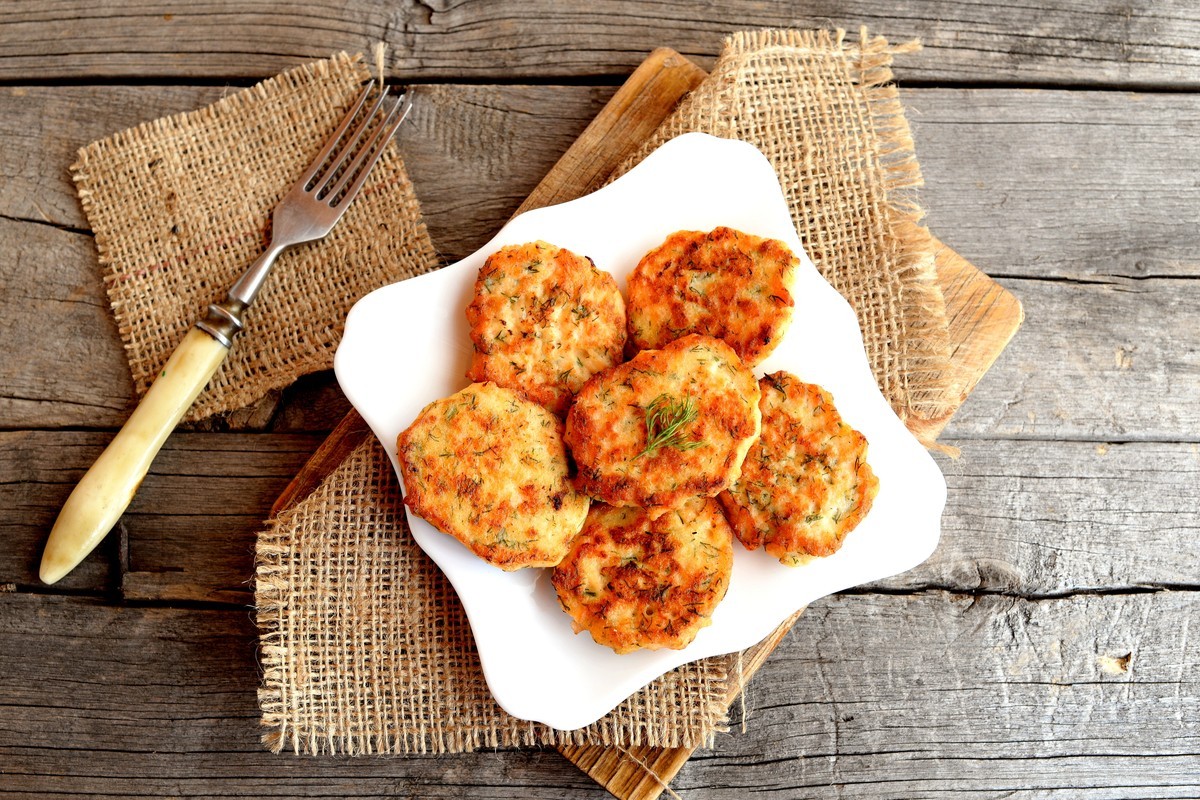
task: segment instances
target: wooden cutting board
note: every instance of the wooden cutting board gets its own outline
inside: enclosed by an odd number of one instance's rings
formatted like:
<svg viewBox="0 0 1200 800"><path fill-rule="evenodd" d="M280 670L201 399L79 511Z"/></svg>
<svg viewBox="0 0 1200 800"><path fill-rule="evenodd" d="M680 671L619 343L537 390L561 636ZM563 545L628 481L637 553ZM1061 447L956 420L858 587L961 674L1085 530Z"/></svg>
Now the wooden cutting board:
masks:
<svg viewBox="0 0 1200 800"><path fill-rule="evenodd" d="M654 51L631 76L520 207L517 213L579 197L601 186L611 171L648 138L684 95L706 78L706 72L674 51L665 48ZM938 280L945 296L953 350L951 367L955 384L961 387L960 404L1006 346L1024 318L1018 299L939 241L937 257ZM615 796L627 800L653 800L659 796L696 748L612 748L600 746L563 746L560 752ZM371 433L359 414L352 412L344 418L275 502L273 516L303 500ZM799 611L762 642L744 653L742 675L748 682L800 615ZM915 421L914 426L933 439L950 418ZM731 705L737 698L737 687L731 687L727 702Z"/></svg>

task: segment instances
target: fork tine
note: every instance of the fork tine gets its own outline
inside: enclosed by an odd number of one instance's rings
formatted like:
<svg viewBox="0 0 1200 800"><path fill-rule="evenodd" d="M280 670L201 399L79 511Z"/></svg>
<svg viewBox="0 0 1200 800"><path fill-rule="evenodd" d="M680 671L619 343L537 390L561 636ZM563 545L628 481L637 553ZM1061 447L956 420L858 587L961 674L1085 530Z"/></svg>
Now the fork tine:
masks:
<svg viewBox="0 0 1200 800"><path fill-rule="evenodd" d="M381 124L380 128L363 147L353 162L347 167L338 183L332 188L327 197L334 201L353 176L354 179L342 198L338 200L335 207L341 207L353 200L372 170L375 164L382 155L390 139L411 110L412 106L411 95L407 90L396 101Z"/></svg>
<svg viewBox="0 0 1200 800"><path fill-rule="evenodd" d="M316 177L322 166L337 146L347 130L360 111L375 85L375 80L371 79L365 86L350 110L345 115L335 131L329 137L319 153L296 182L302 189L312 180Z"/></svg>
<svg viewBox="0 0 1200 800"><path fill-rule="evenodd" d="M387 93L385 89L371 106L367 113L349 136L346 141L331 158L328 170L318 178L313 188L313 193L319 196L329 197L329 187L339 175L339 171L347 162L351 155L355 153L355 149L363 135L373 124L387 97Z"/></svg>

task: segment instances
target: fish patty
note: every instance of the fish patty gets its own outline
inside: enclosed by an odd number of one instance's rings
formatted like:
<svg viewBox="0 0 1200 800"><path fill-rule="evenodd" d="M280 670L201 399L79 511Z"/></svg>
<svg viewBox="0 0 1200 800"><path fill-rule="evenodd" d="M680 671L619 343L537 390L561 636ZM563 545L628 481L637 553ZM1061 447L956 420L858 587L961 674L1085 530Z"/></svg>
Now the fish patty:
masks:
<svg viewBox="0 0 1200 800"><path fill-rule="evenodd" d="M708 232L680 231L670 234L664 243L644 256L628 279L628 327L630 343L638 349L656 349L690 332L716 337L728 343L748 367L755 367L776 347L792 317L794 302L791 291L800 259L781 241L757 237L725 226Z"/></svg>
<svg viewBox="0 0 1200 800"><path fill-rule="evenodd" d="M848 533L867 515L878 492L878 480L867 461L867 439L843 421L829 393L817 385L805 383L789 373L780 371L761 378L762 434L746 458L740 477L719 499L739 540L750 550L761 547L787 565L797 565L812 556L827 556L837 551Z"/></svg>
<svg viewBox="0 0 1200 800"><path fill-rule="evenodd" d="M456 538L483 559L506 570L552 566L560 562L584 522L590 501L570 484L562 421L544 408L508 389L491 383L476 383L445 399L430 403L398 438L397 448L405 490L404 504L436 528Z"/></svg>
<svg viewBox="0 0 1200 800"><path fill-rule="evenodd" d="M597 268L591 260L543 241L505 247L489 256L475 282L473 298L466 311L475 353L466 377L473 381L491 381L515 390L560 415L564 413L575 394L592 375L621 361L626 338L624 301L612 275Z"/></svg>
<svg viewBox="0 0 1200 800"><path fill-rule="evenodd" d="M660 349L643 351L626 363L594 376L580 391L567 416L565 438L578 467L576 486L583 492L614 506L670 507L696 496L715 496L736 480L748 449L759 434L759 384L729 346L719 340L691 334Z"/></svg>
<svg viewBox="0 0 1200 800"><path fill-rule="evenodd" d="M733 561L732 532L715 499L696 498L655 518L645 509L594 504L567 557L553 570L552 581L563 609L572 617L575 633L587 630L598 644L606 645L621 655L638 649L683 648L694 639L698 631L711 623L711 614L727 592Z"/></svg>

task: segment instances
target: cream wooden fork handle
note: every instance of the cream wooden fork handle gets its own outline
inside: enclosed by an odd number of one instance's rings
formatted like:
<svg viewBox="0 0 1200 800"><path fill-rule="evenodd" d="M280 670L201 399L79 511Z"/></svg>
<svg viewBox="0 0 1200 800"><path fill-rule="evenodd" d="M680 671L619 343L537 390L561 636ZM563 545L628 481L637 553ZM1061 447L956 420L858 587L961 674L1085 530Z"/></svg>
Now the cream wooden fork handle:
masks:
<svg viewBox="0 0 1200 800"><path fill-rule="evenodd" d="M54 584L69 572L98 545L124 512L164 442L229 352L229 348L205 331L192 327L174 352L129 419L69 496L49 536L40 567L40 579L47 584Z"/></svg>

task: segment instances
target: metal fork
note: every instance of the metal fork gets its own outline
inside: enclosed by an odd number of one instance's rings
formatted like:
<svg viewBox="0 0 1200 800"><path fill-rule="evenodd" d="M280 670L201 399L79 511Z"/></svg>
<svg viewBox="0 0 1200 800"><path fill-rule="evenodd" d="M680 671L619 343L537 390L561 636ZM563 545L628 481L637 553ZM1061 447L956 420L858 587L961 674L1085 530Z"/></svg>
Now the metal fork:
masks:
<svg viewBox="0 0 1200 800"><path fill-rule="evenodd" d="M363 185L388 142L411 109L411 94L407 91L392 99L384 88L363 117L360 113L376 86L371 80L314 160L273 210L271 240L266 250L231 287L224 301L210 305L202 319L187 333L124 426L77 485L63 507L46 544L39 575L47 585L59 581L98 545L124 512L162 445L227 355L235 335L243 328L242 314L255 299L279 254L289 247L323 238L338 222Z"/></svg>

